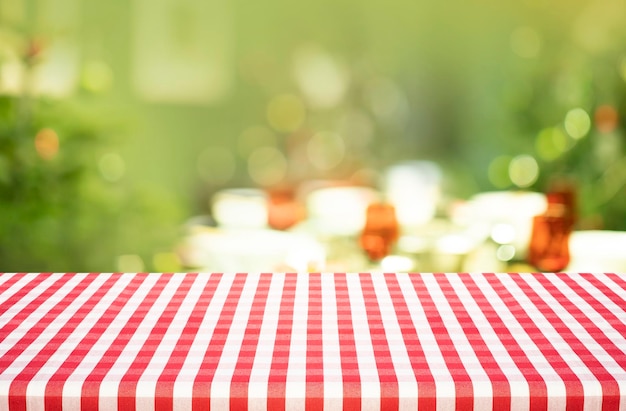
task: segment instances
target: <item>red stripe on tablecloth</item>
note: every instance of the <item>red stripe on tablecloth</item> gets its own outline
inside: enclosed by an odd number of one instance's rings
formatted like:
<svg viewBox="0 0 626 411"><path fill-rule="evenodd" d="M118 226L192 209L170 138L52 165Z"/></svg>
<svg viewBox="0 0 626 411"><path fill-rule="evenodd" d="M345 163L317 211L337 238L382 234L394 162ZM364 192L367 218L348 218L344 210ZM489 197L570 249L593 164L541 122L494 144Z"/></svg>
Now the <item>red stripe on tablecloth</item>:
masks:
<svg viewBox="0 0 626 411"><path fill-rule="evenodd" d="M159 275L156 282L149 291L128 320L90 374L84 381L81 392L81 409L88 410L98 410L99 402L99 390L102 381L113 366L143 320L170 280L172 276ZM118 313L122 308L122 303L117 307Z"/></svg>
<svg viewBox="0 0 626 411"><path fill-rule="evenodd" d="M32 297L32 300L24 307L8 322L4 326L0 328L0 342L4 341L10 334L16 328L44 302L53 295L71 278L71 273L60 276L51 284L45 289L41 291L39 295ZM13 295L0 305L0 313L4 313L12 306L18 302L28 294L33 289L47 279L47 276L42 274L36 276L29 282L22 287ZM2 361L0 358L0 373L5 369Z"/></svg>
<svg viewBox="0 0 626 411"><path fill-rule="evenodd" d="M547 400L547 389L545 381L510 331L509 328L499 315L497 310L489 299L485 296L484 292L475 282L471 275L463 276L463 281L474 300L484 314L490 325L506 349L513 361L524 377L529 387L529 402L530 410L534 410L538 411L547 410L548 405Z"/></svg>
<svg viewBox="0 0 626 411"><path fill-rule="evenodd" d="M61 315L68 306L74 302L95 279L96 275L87 275L77 283L65 297L51 308L19 341L7 353L5 357L16 359L30 344L38 338L53 321ZM40 367L47 361L46 357L53 354L63 341L65 336L57 334L46 345L13 380L10 385L9 390L9 408L15 411L26 410L26 393L28 385L34 375L38 372ZM79 310L78 316L81 321L84 318L85 310ZM67 325L63 328L66 332L77 323L72 321L70 326ZM91 309L88 302L87 304L86 313ZM4 370L4 363L2 367Z"/></svg>
<svg viewBox="0 0 626 411"><path fill-rule="evenodd" d="M433 375L430 369L418 335L407 304L404 295L398 282L397 275L385 275L387 285L394 307L404 342L416 379L418 387L418 409L423 410L434 410L436 407L436 387Z"/></svg>
<svg viewBox="0 0 626 411"><path fill-rule="evenodd" d="M137 353L134 360L125 375L120 380L118 391L118 409L126 411L132 411L136 409L137 384L143 373L152 359L160 341L162 340L180 307L184 299L196 278L196 274L188 274L183 276L183 280L166 306L154 326L141 348Z"/></svg>
<svg viewBox="0 0 626 411"><path fill-rule="evenodd" d="M615 313L610 310L601 302L570 276L563 276L559 278L563 281L597 312L612 327L623 336L626 336L626 323L618 318ZM603 330L596 326L592 320L584 319L588 322L589 326L585 326L597 342L602 345L613 358L622 368L626 369L626 356L621 348L617 347L606 335ZM590 331L591 328L597 330L592 333Z"/></svg>
<svg viewBox="0 0 626 411"><path fill-rule="evenodd" d="M608 299L619 307L624 307L624 299L617 294L608 284L601 280L595 275L591 274L581 274L582 277L594 286L608 298ZM608 278L615 282L617 286L621 287L624 290L626 290L626 282L620 276L616 275L606 274ZM618 319L618 323L624 324L624 320Z"/></svg>
<svg viewBox="0 0 626 411"><path fill-rule="evenodd" d="M526 311L526 307L522 306L519 301L501 281L498 275L492 274L485 274L485 278L489 281L494 289L497 284L502 285L498 292L501 298L506 301L510 310L529 337L530 337L557 374L560 376L564 383L566 392L566 411L577 409L583 410L583 389L582 384L579 378L559 352L546 337L542 330L540 329ZM514 274L506 275L513 280ZM543 274L533 274L540 278Z"/></svg>
<svg viewBox="0 0 626 411"><path fill-rule="evenodd" d="M473 385L470 377L465 369L458 353L454 347L454 345L445 325L445 321L441 316L423 280L421 275L411 275L410 278L417 295L421 302L424 309L424 313L428 319L430 327L436 340L451 375L454 380L456 401L455 402L455 409L459 411L473 410Z"/></svg>
<svg viewBox="0 0 626 411"><path fill-rule="evenodd" d="M0 273L0 277L10 277L6 280L0 284L0 295L5 292L23 277L27 273L15 273L11 275L7 273ZM0 312L5 312L5 306L6 302L0 305ZM43 282L43 279L39 280ZM34 277L39 277L38 275Z"/></svg>
<svg viewBox="0 0 626 411"><path fill-rule="evenodd" d="M48 382L45 391L45 395L44 402L46 411L61 410L63 401L62 395L64 384L70 376L85 358L85 356L88 351L107 329L115 317L138 288L146 277L137 275L136 274L116 298L116 301L122 301L122 305L116 307L115 303L108 307L98 320L89 330L51 377ZM122 276L118 274L113 274L112 278L117 282ZM98 304L99 299L93 303Z"/></svg>
<svg viewBox="0 0 626 411"><path fill-rule="evenodd" d="M620 287L624 290L626 290L626 279L624 275L625 274L607 273L606 272L606 276L612 280Z"/></svg>
<svg viewBox="0 0 626 411"><path fill-rule="evenodd" d="M307 326L306 381L306 393L305 406L307 410L323 410L324 404L324 369L322 325L322 306L321 273L313 273L308 276L309 284L309 298Z"/></svg>
<svg viewBox="0 0 626 411"><path fill-rule="evenodd" d="M67 293L69 293L52 307L26 332L22 336L0 359L0 373L4 372L12 363L49 325L56 317L56 315L67 307L72 302L72 298L67 298L70 296L74 297L90 284L93 278L84 277ZM32 300L14 317L0 330L0 342L10 335L9 334L22 324L25 319L36 310L68 282L72 279L72 274L64 274ZM29 288L26 285L24 289Z"/></svg>
<svg viewBox="0 0 626 411"><path fill-rule="evenodd" d="M491 382L493 390L493 401L492 405L494 410L501 410L510 409L511 405L511 388L507 378L489 348L485 342L479 329L476 325L472 317L468 312L463 303L452 286L447 276L441 276L437 278L440 287L446 298L474 352L483 369L489 378ZM471 284L471 281L465 281L469 275L461 273L460 278L463 283Z"/></svg>
<svg viewBox="0 0 626 411"><path fill-rule="evenodd" d="M238 359L233 374L230 391L230 408L233 410L244 410L248 408L248 387L250 379L250 374L254 361L256 352L266 304L272 278L272 274L262 273L259 281L250 312Z"/></svg>
<svg viewBox="0 0 626 411"><path fill-rule="evenodd" d="M18 381L25 384L18 389L14 390L12 382L9 395L22 396L26 397L26 389L28 384L37 373L72 333L92 310L102 297L119 278L111 276L95 291L93 295L87 297L86 302L71 316L67 322L36 356L34 356L24 370L14 378L14 382ZM91 279L89 283L96 279L97 274L90 274ZM58 398L61 399L61 392L57 392ZM71 302L74 299L67 299Z"/></svg>
<svg viewBox="0 0 626 411"><path fill-rule="evenodd" d="M188 319L184 328L176 344L173 348L167 363L158 379L156 386L155 401L155 408L157 411L162 410L173 410L174 385L187 357L188 352L193 343L205 315L207 309L222 278L222 273L217 274L212 274L206 284Z"/></svg>
<svg viewBox="0 0 626 411"><path fill-rule="evenodd" d="M338 329L343 388L343 410L361 411L361 382L358 364L351 307L347 285L346 274L335 274L335 285Z"/></svg>
<svg viewBox="0 0 626 411"><path fill-rule="evenodd" d="M194 381L192 391L192 409L195 411L206 410L210 410L210 399L211 385L227 338L246 279L246 274L239 273L236 274L224 304L206 351L199 370Z"/></svg>
<svg viewBox="0 0 626 411"><path fill-rule="evenodd" d="M626 356L620 347L618 347L592 319L588 317L586 313L572 301L554 284L550 283L549 285L544 284L544 287L559 300L574 317L583 325L585 329L594 339L622 368L626 370ZM602 304L583 288L570 276L560 276L559 278L582 298L598 313L617 331L623 336L626 335L626 323L619 321L615 315L608 310Z"/></svg>
<svg viewBox="0 0 626 411"><path fill-rule="evenodd" d="M563 320L546 302L536 291L522 276L516 274L511 276L539 310L543 313L560 335L574 352L600 382L603 394L603 410L613 410L617 408L619 403L620 390L616 380L604 366L571 330L571 329ZM585 329L587 329L580 320L584 320L584 314L579 310L574 307L574 314L571 310L573 303L567 304L567 298L562 293L558 292L554 293L555 287L545 275L532 277L539 281L561 304L566 303L564 307ZM584 404L584 393L580 392L581 403ZM575 315L576 311L582 315L582 318ZM562 298L557 298L559 294Z"/></svg>
<svg viewBox="0 0 626 411"><path fill-rule="evenodd" d="M399 407L399 391L398 382L386 335L382 317L374 286L370 274L360 273L359 277L365 305L372 344L374 352L381 388L381 392L380 405L382 410L397 410Z"/></svg>
<svg viewBox="0 0 626 411"><path fill-rule="evenodd" d="M291 273L286 275L282 294L273 355L272 362L268 379L268 388L267 409L270 411L284 411L286 402L286 383L290 349L297 278L297 274Z"/></svg>

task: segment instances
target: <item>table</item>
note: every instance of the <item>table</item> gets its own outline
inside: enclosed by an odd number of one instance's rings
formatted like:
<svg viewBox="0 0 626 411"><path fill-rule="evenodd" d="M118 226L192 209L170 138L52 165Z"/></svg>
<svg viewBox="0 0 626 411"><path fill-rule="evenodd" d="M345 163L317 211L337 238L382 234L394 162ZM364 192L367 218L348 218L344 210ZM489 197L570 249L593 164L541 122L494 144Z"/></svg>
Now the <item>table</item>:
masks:
<svg viewBox="0 0 626 411"><path fill-rule="evenodd" d="M606 273L532 274L381 274L317 274L245 273L229 274L10 273L0 275L0 410L153 410L265 409L354 410L491 410L622 410L626 409L626 275Z"/></svg>

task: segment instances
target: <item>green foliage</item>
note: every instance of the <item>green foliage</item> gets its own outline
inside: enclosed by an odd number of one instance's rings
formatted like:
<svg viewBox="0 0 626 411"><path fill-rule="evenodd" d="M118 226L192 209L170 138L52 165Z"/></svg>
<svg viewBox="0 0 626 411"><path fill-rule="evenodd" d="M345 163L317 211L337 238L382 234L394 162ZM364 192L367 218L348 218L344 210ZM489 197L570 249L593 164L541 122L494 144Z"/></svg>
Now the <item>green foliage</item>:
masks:
<svg viewBox="0 0 626 411"><path fill-rule="evenodd" d="M103 153L111 149L114 134L121 132L112 120L95 115L84 101L80 105L43 99L31 100L25 97L2 96L0 103L0 271L114 271L116 255L132 253L141 255L148 262L152 251L170 247L176 235L176 228L170 223L177 218L177 208L152 190L137 188L123 181L107 181L99 167L99 161Z"/></svg>

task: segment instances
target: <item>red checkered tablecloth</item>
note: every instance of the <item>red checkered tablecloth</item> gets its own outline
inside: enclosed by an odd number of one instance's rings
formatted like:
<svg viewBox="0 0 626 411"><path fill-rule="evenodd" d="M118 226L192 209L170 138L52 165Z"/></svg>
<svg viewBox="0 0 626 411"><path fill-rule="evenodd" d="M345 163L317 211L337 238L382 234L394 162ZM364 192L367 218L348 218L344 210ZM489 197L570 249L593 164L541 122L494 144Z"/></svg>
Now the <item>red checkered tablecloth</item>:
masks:
<svg viewBox="0 0 626 411"><path fill-rule="evenodd" d="M30 274L0 274L0 410L215 410L226 409L277 410L396 410L626 410L626 276L615 274L127 274Z"/></svg>

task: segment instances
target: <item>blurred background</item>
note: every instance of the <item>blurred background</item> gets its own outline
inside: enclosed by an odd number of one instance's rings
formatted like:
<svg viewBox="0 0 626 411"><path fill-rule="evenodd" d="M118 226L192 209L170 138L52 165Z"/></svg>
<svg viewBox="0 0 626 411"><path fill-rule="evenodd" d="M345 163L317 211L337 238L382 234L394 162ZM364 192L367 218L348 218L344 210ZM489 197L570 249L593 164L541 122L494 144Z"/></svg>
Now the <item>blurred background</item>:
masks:
<svg viewBox="0 0 626 411"><path fill-rule="evenodd" d="M626 152L624 148L626 105L626 2L622 0L423 1L343 0L237 2L224 0L110 0L102 3L73 0L0 0L0 271L156 271L357 270L438 271L529 269L623 269L626 246ZM536 236L554 236L554 227L570 243L565 263L542 266L529 250L534 235L540 255L548 245ZM547 234L541 234L535 215L549 215ZM392 217L384 217L370 204L391 205Z"/></svg>

